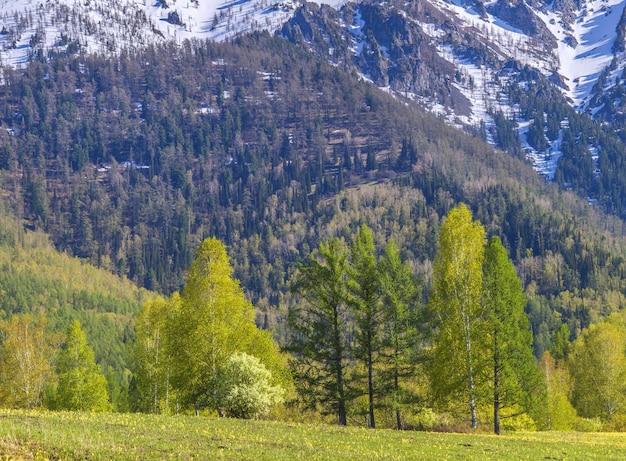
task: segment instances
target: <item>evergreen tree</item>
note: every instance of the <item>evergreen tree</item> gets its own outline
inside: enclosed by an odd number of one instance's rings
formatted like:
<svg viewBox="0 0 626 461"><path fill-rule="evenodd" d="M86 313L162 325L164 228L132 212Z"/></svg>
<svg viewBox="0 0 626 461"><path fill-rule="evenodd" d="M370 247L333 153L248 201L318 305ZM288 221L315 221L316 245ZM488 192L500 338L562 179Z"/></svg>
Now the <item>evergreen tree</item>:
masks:
<svg viewBox="0 0 626 461"><path fill-rule="evenodd" d="M431 376L435 397L441 400L464 396L469 407L472 429L477 427L476 379L479 372L484 372L484 350L480 350L481 339L485 333L485 324L481 305L482 283L482 267L484 256L485 234L483 226L478 221L472 221L472 214L468 207L463 204L450 211L440 230L438 251L435 258L433 271L433 288L429 306L437 323L435 332Z"/></svg>
<svg viewBox="0 0 626 461"><path fill-rule="evenodd" d="M541 382L533 355L532 336L529 323L524 310L526 302L521 283L513 265L498 237L493 236L486 247L483 269L484 281L483 306L490 331L489 342L486 346L493 361L493 394L494 432L500 435L500 426L501 410L506 407L513 408L516 413L528 410L534 393L541 394Z"/></svg>
<svg viewBox="0 0 626 461"><path fill-rule="evenodd" d="M348 272L349 276L348 280L349 302L354 315L356 330L355 335L356 343L355 351L357 356L363 363L367 372L367 386L369 421L369 427L375 428L375 389L374 366L378 361L382 346L382 339L384 316L381 301L380 279L372 232L367 225L362 225L351 249L351 257Z"/></svg>
<svg viewBox="0 0 626 461"><path fill-rule="evenodd" d="M303 302L294 306L289 314L289 324L293 336L289 348L295 359L292 363L298 391L310 407L315 408L321 404L323 413L336 413L339 425L347 425L346 405L348 398L346 382L346 369L348 365L348 345L346 325L348 314L346 303L347 252L343 244L336 238L332 238L328 241L320 243L318 256L311 254L308 264L300 266L298 275L292 290L301 297Z"/></svg>
<svg viewBox="0 0 626 461"><path fill-rule="evenodd" d="M409 392L403 382L412 377L414 372L414 367L410 359L417 342L417 308L420 294L409 265L402 262L397 245L392 240L387 246L380 262L380 272L383 301L384 319L383 338L384 344L382 361L383 367L382 380L382 386L385 392L392 395L392 403L396 418L396 426L399 430L403 429L401 410L402 405L407 399Z"/></svg>
<svg viewBox="0 0 626 461"><path fill-rule="evenodd" d="M94 359L94 354L78 321L74 321L68 328L64 347L59 354L57 373L59 378L55 401L55 408L64 410L103 412L111 410L106 379L101 372Z"/></svg>

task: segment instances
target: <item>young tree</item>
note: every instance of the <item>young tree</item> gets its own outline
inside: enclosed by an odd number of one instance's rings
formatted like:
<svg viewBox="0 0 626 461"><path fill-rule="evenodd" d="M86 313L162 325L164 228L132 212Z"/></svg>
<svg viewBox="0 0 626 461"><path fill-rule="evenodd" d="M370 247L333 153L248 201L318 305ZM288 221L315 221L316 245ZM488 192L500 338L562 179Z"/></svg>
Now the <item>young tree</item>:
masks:
<svg viewBox="0 0 626 461"><path fill-rule="evenodd" d="M626 331L608 322L604 322L585 329L572 345L568 357L568 366L572 380L571 399L580 416L589 418L598 417L606 421L626 409Z"/></svg>
<svg viewBox="0 0 626 461"><path fill-rule="evenodd" d="M560 431L572 431L577 417L576 411L568 399L568 395L570 392L570 375L563 361L555 360L549 351L546 351L539 363L539 368L544 374L547 387L547 404L544 409L542 421L541 419L542 429Z"/></svg>
<svg viewBox="0 0 626 461"><path fill-rule="evenodd" d="M137 409L154 413L167 412L172 395L170 379L172 358L168 341L167 328L170 321L180 308L180 296L175 292L168 301L160 297L147 302L143 307L135 322L136 336L134 348L134 358L136 362L134 377L135 405Z"/></svg>
<svg viewBox="0 0 626 461"><path fill-rule="evenodd" d="M42 313L35 322L29 314L22 317L13 316L10 321L2 324L2 331L4 338L0 347L0 395L3 402L8 406L22 408L33 408L42 405L44 387L53 377L54 371L51 363L54 352L49 336L46 332L46 319Z"/></svg>
<svg viewBox="0 0 626 461"><path fill-rule="evenodd" d="M59 378L55 401L55 407L59 409L78 411L107 412L111 410L106 379L102 374L94 359L94 354L78 321L74 321L68 328L64 347L59 354L57 370Z"/></svg>
<svg viewBox="0 0 626 461"><path fill-rule="evenodd" d="M381 302L380 279L372 232L367 225L362 225L352 246L350 263L348 267L348 281L349 303L352 309L355 321L356 356L363 362L367 371L367 388L369 412L369 427L375 428L375 401L374 366L378 359L382 345L382 339L384 315Z"/></svg>
<svg viewBox="0 0 626 461"><path fill-rule="evenodd" d="M541 392L541 380L533 357L532 338L529 322L524 311L526 299L523 293L522 284L508 255L499 238L495 236L490 239L486 248L483 268L484 278L483 306L489 326L489 342L486 346L493 361L493 394L494 432L500 435L500 425L501 409L511 407L519 411L528 410L533 392Z"/></svg>
<svg viewBox="0 0 626 461"><path fill-rule="evenodd" d="M409 265L402 262L398 248L393 240L387 246L380 262L380 277L383 299L384 320L383 335L383 388L393 396L393 405L396 416L396 428L402 430L401 406L407 391L402 384L402 380L412 377L415 370L410 358L413 348L417 342L416 313L415 306L419 304L419 292Z"/></svg>
<svg viewBox="0 0 626 461"><path fill-rule="evenodd" d="M227 361L219 372L216 396L216 405L229 416L248 419L255 418L268 412L271 406L283 402L285 390L279 385L275 385L271 372L255 357L244 352L235 352Z"/></svg>
<svg viewBox="0 0 626 461"><path fill-rule="evenodd" d="M476 373L483 367L484 352L474 346L480 345L480 337L485 334L485 324L481 305L482 285L482 266L484 257L485 233L483 226L478 221L472 221L472 214L468 207L463 204L450 211L440 230L438 251L434 260L432 293L429 304L437 322L434 338L433 359L431 374L436 397L449 398L457 394L464 395L469 406L472 429L477 427L476 400Z"/></svg>
<svg viewBox="0 0 626 461"><path fill-rule="evenodd" d="M348 343L345 323L348 315L345 286L347 274L347 252L343 244L336 238L332 238L328 241L320 243L318 256L311 255L308 264L299 266L299 274L293 287L293 291L301 296L303 302L292 309L289 314L289 324L293 335L289 348L295 356L294 369L298 390L308 404L314 408L318 405L322 405L325 411L336 414L340 425L347 425L346 406L347 401L346 378L346 371L348 355Z"/></svg>

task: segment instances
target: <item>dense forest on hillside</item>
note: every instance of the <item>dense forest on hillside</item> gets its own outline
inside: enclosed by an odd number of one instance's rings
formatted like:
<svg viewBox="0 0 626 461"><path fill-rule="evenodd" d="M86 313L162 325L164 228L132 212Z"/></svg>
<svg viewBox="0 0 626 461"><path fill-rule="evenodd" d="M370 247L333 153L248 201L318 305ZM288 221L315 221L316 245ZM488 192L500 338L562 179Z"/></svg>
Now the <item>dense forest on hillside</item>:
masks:
<svg viewBox="0 0 626 461"><path fill-rule="evenodd" d="M586 325L620 308L624 302L624 249L615 237L624 234L621 220L599 216L584 202L539 178L526 163L446 125L441 120L399 102L353 75L314 59L307 52L269 34L257 34L229 43L189 42L122 53L116 58L88 55L60 55L31 62L23 70L4 69L0 95L0 179L3 193L30 227L48 232L56 247L166 295L181 288L195 248L206 236L216 236L228 245L236 275L257 308L257 323L285 339L284 317L289 303L288 284L297 266L325 237L347 237L364 221L372 228L378 248L393 235L406 259L428 287L440 220L456 202L468 203L489 234L498 234L513 258L529 298L528 308L538 356L550 345L553 332L565 321L573 337Z"/></svg>
<svg viewBox="0 0 626 461"><path fill-rule="evenodd" d="M33 232L24 229L21 221L10 215L2 204L0 212L0 323L2 330L0 337L3 343L6 339L6 328L16 319L29 315L39 320L53 336L52 343L57 344L63 331L74 321L79 321L84 327L100 368L107 378L109 393L116 409L128 409L127 390L131 377L132 360L129 356L127 348L134 339L134 319L142 304L153 296L147 291L102 269L98 269L85 262L56 251L46 235L40 231Z"/></svg>

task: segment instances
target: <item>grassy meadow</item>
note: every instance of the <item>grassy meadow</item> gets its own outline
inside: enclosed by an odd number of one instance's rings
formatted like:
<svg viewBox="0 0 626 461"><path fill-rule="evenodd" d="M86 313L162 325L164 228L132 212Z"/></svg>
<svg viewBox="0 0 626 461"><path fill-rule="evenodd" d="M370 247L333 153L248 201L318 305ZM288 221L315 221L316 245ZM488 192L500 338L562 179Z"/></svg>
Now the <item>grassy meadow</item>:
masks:
<svg viewBox="0 0 626 461"><path fill-rule="evenodd" d="M112 414L48 413L1 410L0 415L0 459L23 460L158 460L162 459L193 460L216 459L245 460L363 460L367 459L402 460L412 459L427 460L609 460L626 459L626 434L606 433L557 433L553 432L511 433L505 435L404 432L332 426L185 416L159 416L132 414Z"/></svg>

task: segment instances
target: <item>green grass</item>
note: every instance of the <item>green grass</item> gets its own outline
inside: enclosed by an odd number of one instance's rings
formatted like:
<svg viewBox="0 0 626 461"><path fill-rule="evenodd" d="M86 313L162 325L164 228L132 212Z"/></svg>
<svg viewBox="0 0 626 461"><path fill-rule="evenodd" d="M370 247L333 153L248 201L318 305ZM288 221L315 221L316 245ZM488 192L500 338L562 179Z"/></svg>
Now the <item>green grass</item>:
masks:
<svg viewBox="0 0 626 461"><path fill-rule="evenodd" d="M96 415L72 413L42 413L2 410L0 414L0 459L121 460L185 459L278 460L302 459L307 461L320 460L439 460L601 460L626 459L626 435L611 433L512 433L500 436L484 434L453 434L360 429L323 425L314 425L183 416L155 416L131 414Z"/></svg>

